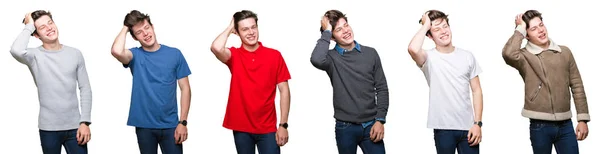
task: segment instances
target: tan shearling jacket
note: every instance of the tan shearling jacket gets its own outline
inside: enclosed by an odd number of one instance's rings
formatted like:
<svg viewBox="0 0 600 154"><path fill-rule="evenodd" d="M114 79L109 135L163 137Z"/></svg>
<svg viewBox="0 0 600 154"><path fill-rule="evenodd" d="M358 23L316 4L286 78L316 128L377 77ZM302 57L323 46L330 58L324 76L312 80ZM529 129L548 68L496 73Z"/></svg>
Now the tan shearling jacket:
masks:
<svg viewBox="0 0 600 154"><path fill-rule="evenodd" d="M568 47L556 44L551 40L549 48L545 50L540 47L528 42L525 48L521 48L522 42L526 34L523 27L519 27L522 29L517 28L505 45L502 52L503 60L510 66L518 70L524 82L525 97L524 100L524 106L522 110L522 116L533 119L555 121L566 120L572 118L572 113L570 108L571 96L573 96L577 114L577 121L589 121L590 117L586 97L582 80L576 63L571 51Z"/></svg>

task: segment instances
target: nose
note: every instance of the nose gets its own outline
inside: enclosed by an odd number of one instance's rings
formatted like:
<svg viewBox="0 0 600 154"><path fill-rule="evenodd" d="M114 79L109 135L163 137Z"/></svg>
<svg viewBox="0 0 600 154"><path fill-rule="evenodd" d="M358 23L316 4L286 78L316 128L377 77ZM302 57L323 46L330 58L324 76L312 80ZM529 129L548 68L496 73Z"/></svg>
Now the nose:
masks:
<svg viewBox="0 0 600 154"><path fill-rule="evenodd" d="M146 36L148 35L148 32L147 31L143 31L143 35Z"/></svg>

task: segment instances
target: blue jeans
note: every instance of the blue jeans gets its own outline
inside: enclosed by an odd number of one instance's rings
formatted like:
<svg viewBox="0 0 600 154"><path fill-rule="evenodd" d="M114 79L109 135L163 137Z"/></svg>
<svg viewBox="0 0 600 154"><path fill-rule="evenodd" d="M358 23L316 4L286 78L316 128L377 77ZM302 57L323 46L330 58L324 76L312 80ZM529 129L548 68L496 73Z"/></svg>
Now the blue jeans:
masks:
<svg viewBox="0 0 600 154"><path fill-rule="evenodd" d="M357 154L357 146L359 146L364 154L385 154L385 150L384 141L382 140L378 142L373 142L370 138L370 132L373 125L370 125L364 128L362 124L358 123L353 123L340 121L336 121L335 130L337 146L339 154Z"/></svg>
<svg viewBox="0 0 600 154"><path fill-rule="evenodd" d="M61 146L64 146L67 154L87 154L87 144L83 145L79 145L76 137L77 133L77 128L72 130L58 131L49 131L39 130L40 139L43 153L46 154L61 154Z"/></svg>
<svg viewBox="0 0 600 154"><path fill-rule="evenodd" d="M156 129L144 128L136 127L136 132L138 143L139 149L141 154L157 154L158 146L160 145L161 152L164 154L182 154L183 152L182 148L182 144L176 144L175 137L174 138L175 132L175 128L161 129Z"/></svg>
<svg viewBox="0 0 600 154"><path fill-rule="evenodd" d="M276 141L276 133L260 134L255 134L237 131L233 131L234 140L236 148L238 154L255 154L255 146L258 147L258 154L280 154L280 148Z"/></svg>
<svg viewBox="0 0 600 154"><path fill-rule="evenodd" d="M479 144L474 146L470 146L468 139L468 131L464 130L450 130L438 129L434 129L434 137L437 154L455 154L455 151L458 151L458 154L479 154Z"/></svg>
<svg viewBox="0 0 600 154"><path fill-rule="evenodd" d="M553 144L557 153L558 154L579 154L578 145L576 137L571 119L562 121L548 121L530 119L530 139L534 154L551 154Z"/></svg>

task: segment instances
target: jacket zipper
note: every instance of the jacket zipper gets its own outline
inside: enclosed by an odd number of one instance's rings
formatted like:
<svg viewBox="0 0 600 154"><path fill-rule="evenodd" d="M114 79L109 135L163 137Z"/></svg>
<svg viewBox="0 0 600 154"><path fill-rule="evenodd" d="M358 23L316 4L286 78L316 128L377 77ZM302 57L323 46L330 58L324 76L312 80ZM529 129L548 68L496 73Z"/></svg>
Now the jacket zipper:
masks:
<svg viewBox="0 0 600 154"><path fill-rule="evenodd" d="M541 81L538 85L538 87L535 92L532 98L530 98L530 102L531 100L533 102L538 95L541 89L542 83Z"/></svg>
<svg viewBox="0 0 600 154"><path fill-rule="evenodd" d="M544 75L544 79L547 79L547 75L545 69L542 59L543 58L541 54L543 53L541 53L537 56L538 58ZM553 111L551 111L555 118L556 120L556 116L554 111L553 102L551 88L548 88L550 100L551 110ZM550 84L549 81L548 84ZM549 85L548 87L550 87Z"/></svg>

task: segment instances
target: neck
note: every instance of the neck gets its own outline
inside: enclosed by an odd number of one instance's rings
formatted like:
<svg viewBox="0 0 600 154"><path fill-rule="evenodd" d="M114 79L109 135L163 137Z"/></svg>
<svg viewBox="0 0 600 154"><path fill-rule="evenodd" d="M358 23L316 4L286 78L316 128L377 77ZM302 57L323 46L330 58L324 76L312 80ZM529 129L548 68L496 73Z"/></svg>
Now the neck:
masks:
<svg viewBox="0 0 600 154"><path fill-rule="evenodd" d="M346 45L338 44L341 48L348 50L351 50L355 48L356 44L353 42L351 43Z"/></svg>
<svg viewBox="0 0 600 154"><path fill-rule="evenodd" d="M141 47L146 51L151 52L157 51L160 47L160 44L157 43L153 43L155 44L151 46L145 46Z"/></svg>
<svg viewBox="0 0 600 154"><path fill-rule="evenodd" d="M253 52L258 49L259 45L258 43L255 43L257 44L251 45L244 44L242 45L244 49L250 52Z"/></svg>
<svg viewBox="0 0 600 154"><path fill-rule="evenodd" d="M455 47L451 44L444 46L436 46L436 50L442 53L450 53L454 51L455 49Z"/></svg>
<svg viewBox="0 0 600 154"><path fill-rule="evenodd" d="M61 49L62 47L62 46L57 39L56 41L52 42L46 42L42 44L42 47L47 50L52 51L56 51Z"/></svg>

